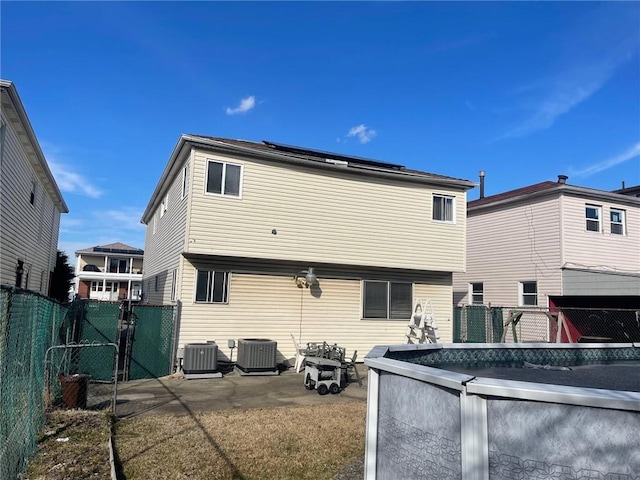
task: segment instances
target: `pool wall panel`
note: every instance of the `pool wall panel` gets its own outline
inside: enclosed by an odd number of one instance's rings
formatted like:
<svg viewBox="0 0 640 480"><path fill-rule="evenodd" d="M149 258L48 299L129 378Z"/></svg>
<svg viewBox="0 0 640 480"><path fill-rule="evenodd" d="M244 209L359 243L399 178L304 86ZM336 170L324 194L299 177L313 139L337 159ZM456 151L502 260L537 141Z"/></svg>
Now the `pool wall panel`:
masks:
<svg viewBox="0 0 640 480"><path fill-rule="evenodd" d="M569 478L636 479L640 472L640 451L638 445L640 438L640 417L637 413L571 405L499 399L488 399L487 404L489 464L490 480Z"/></svg>
<svg viewBox="0 0 640 480"><path fill-rule="evenodd" d="M379 401L376 478L381 480L414 479L462 479L460 446L461 442L460 430L461 426L459 392L397 375L381 372L379 379Z"/></svg>

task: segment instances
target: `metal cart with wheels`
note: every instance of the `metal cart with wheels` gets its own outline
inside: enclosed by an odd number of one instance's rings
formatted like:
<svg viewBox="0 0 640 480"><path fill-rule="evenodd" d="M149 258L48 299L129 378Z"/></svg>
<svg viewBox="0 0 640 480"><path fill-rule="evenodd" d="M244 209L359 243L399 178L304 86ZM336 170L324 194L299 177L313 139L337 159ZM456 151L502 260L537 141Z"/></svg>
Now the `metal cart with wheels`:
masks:
<svg viewBox="0 0 640 480"><path fill-rule="evenodd" d="M326 395L327 393L336 394L341 391L342 361L318 357L306 357L305 361L306 363L305 370L304 383L306 390L311 390L316 389L319 395Z"/></svg>

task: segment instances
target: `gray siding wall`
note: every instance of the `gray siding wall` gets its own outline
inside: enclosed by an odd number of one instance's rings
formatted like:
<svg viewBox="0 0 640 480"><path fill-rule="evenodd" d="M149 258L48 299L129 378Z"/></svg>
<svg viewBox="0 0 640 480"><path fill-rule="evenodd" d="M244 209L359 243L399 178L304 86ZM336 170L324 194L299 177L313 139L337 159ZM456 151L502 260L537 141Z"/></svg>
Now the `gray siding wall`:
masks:
<svg viewBox="0 0 640 480"><path fill-rule="evenodd" d="M349 174L336 169L329 171L251 159L229 158L196 150L193 166L193 197L187 248L192 253L330 263L336 263L450 272L464 270L466 199L465 191ZM242 198L205 194L207 159L236 163L243 166ZM455 196L455 224L432 221L432 197L434 193Z"/></svg>
<svg viewBox="0 0 640 480"><path fill-rule="evenodd" d="M536 281L538 285L538 305L544 307L548 304L547 295L561 293L561 251L560 247L561 227L559 199L546 197L506 209L483 210L477 213L470 212L467 222L468 235L467 250L467 272L462 274L454 273L454 302L459 305L472 303L468 295L470 283L484 283L484 303L499 306L519 306L518 283L522 281Z"/></svg>
<svg viewBox="0 0 640 480"><path fill-rule="evenodd" d="M167 211L161 216L159 206L154 213L154 217L147 226L145 240L145 250L143 270L143 295L146 302L157 304L171 304L172 274L174 269L179 269L182 261L182 252L186 249L185 244L189 206L193 190L190 184L186 196L182 199L182 168L188 164L190 173L192 161L191 157L186 157L176 177L172 179L168 192ZM180 284L180 276L178 271L177 283ZM191 184L191 175L188 180Z"/></svg>
<svg viewBox="0 0 640 480"><path fill-rule="evenodd" d="M563 270L563 291L564 295L626 295L640 296L640 275L626 275L616 274L612 272L593 272L570 270Z"/></svg>
<svg viewBox="0 0 640 480"><path fill-rule="evenodd" d="M21 287L47 294L49 286L49 276L55 266L60 220L60 212L45 189L42 181L32 166L16 131L2 111L2 121L4 133L0 150L2 155L0 174L0 284L14 286L16 279L16 268L18 260L23 260L25 267ZM30 196L32 189L32 180L36 183L34 203L30 204Z"/></svg>

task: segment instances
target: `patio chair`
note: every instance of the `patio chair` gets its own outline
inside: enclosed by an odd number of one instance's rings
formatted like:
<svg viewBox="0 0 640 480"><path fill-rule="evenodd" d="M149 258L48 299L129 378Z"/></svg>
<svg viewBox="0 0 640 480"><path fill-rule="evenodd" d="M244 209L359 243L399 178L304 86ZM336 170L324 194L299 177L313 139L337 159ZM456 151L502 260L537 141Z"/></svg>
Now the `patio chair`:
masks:
<svg viewBox="0 0 640 480"><path fill-rule="evenodd" d="M357 354L357 350L355 350L351 359L345 359L344 364L346 368L345 373L347 384L349 381L350 375L350 371L354 372L359 385L362 386L362 381L359 375L356 365Z"/></svg>
<svg viewBox="0 0 640 480"><path fill-rule="evenodd" d="M297 374L301 372L304 364L306 352L306 348L300 346L296 340L294 335L290 333L295 349L295 361L294 368Z"/></svg>

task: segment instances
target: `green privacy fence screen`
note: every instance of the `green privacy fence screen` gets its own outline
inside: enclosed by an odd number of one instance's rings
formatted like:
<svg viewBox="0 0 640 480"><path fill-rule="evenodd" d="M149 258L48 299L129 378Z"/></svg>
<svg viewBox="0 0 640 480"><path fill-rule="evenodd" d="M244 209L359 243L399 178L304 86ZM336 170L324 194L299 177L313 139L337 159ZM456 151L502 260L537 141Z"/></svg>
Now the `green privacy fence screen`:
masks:
<svg viewBox="0 0 640 480"><path fill-rule="evenodd" d="M37 436L43 427L45 416L44 379L44 357L47 349L60 342L60 329L64 322L68 308L37 293L0 286L0 478L7 479L16 478L37 448Z"/></svg>
<svg viewBox="0 0 640 480"><path fill-rule="evenodd" d="M454 308L454 319L453 332L454 342L476 343L495 342L500 342L504 328L502 318L503 312L501 307L489 307L482 305L469 305Z"/></svg>
<svg viewBox="0 0 640 480"><path fill-rule="evenodd" d="M97 406L110 404L111 385L115 385L117 373L117 352L124 316L133 319L131 327L133 335L129 351L130 379L159 377L171 373L174 330L174 306L133 306L119 303L78 300L67 307L37 293L0 285L0 479L14 479L23 471L29 459L36 451L38 436L44 426L45 410L60 392L58 381L46 380L48 367L50 377L58 373L88 375L91 380L92 398L98 398L102 382L106 400Z"/></svg>
<svg viewBox="0 0 640 480"><path fill-rule="evenodd" d="M121 304L116 302L104 302L81 300L73 303L81 320L81 343L118 343L118 328ZM85 348L79 350L79 371L74 373L89 374L93 380L110 382L113 378L114 367L113 362L113 353L109 349L91 350Z"/></svg>
<svg viewBox="0 0 640 480"><path fill-rule="evenodd" d="M134 305L132 309L133 329L132 336L131 357L129 363L129 380L148 378L156 378L170 374L172 369L172 361L174 326L174 306L166 306Z"/></svg>

